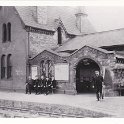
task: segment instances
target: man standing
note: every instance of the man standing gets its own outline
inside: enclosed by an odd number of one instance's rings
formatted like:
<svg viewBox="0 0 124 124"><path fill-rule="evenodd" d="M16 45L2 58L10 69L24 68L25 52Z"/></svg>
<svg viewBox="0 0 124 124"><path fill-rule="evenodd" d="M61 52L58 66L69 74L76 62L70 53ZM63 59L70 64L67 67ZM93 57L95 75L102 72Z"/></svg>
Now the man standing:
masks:
<svg viewBox="0 0 124 124"><path fill-rule="evenodd" d="M46 77L46 80L44 82L44 89L45 95L48 95L49 91L49 89L50 81L48 77Z"/></svg>
<svg viewBox="0 0 124 124"><path fill-rule="evenodd" d="M57 86L56 81L53 76L51 80L52 86L51 84L52 92L53 93L54 93L56 89L56 84Z"/></svg>
<svg viewBox="0 0 124 124"><path fill-rule="evenodd" d="M101 97L103 100L102 88L103 78L100 74L99 71L95 71L94 84L94 85L96 89L96 96L98 101L99 101Z"/></svg>
<svg viewBox="0 0 124 124"><path fill-rule="evenodd" d="M39 91L39 81L38 76L36 76L35 83L34 88L35 86L35 94L37 95Z"/></svg>
<svg viewBox="0 0 124 124"><path fill-rule="evenodd" d="M45 80L44 76L42 75L39 83L40 89L39 88L41 94L42 92L43 94L43 87Z"/></svg>
<svg viewBox="0 0 124 124"><path fill-rule="evenodd" d="M33 81L32 80L31 76L30 75L26 81L26 94L29 92L31 95L32 85Z"/></svg>

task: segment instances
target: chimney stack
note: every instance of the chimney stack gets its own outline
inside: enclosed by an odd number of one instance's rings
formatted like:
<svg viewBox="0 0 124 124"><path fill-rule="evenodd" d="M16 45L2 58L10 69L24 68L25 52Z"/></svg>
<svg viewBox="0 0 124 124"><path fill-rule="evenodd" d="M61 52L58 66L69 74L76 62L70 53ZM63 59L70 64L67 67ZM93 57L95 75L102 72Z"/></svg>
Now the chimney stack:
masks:
<svg viewBox="0 0 124 124"><path fill-rule="evenodd" d="M84 19L88 16L84 11L84 7L78 7L77 10L76 15L75 13L76 19L76 25L80 32L82 32L83 23L84 21L82 20L86 20Z"/></svg>
<svg viewBox="0 0 124 124"><path fill-rule="evenodd" d="M36 9L37 22L40 24L45 24L43 25L47 24L47 7L45 6L37 6Z"/></svg>

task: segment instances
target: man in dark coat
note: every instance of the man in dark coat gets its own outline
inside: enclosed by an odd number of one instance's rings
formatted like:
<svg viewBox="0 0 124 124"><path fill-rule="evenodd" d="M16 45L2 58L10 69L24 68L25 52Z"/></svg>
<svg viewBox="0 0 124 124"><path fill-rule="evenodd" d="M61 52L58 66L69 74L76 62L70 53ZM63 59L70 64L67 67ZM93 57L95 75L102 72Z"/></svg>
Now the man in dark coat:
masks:
<svg viewBox="0 0 124 124"><path fill-rule="evenodd" d="M45 95L48 95L49 91L50 81L48 77L47 76L45 81L44 82L44 86L43 84L44 88Z"/></svg>
<svg viewBox="0 0 124 124"><path fill-rule="evenodd" d="M36 96L39 92L39 87L40 79L39 81L38 76L36 76L36 78L34 82L35 82L35 86L34 84L35 90L35 91Z"/></svg>
<svg viewBox="0 0 124 124"><path fill-rule="evenodd" d="M41 94L42 93L43 93L44 86L43 88L45 80L44 76L41 76L40 82L39 83L40 89L39 89Z"/></svg>
<svg viewBox="0 0 124 124"><path fill-rule="evenodd" d="M30 75L26 81L26 95L29 91L30 95L32 90L33 81Z"/></svg>
<svg viewBox="0 0 124 124"><path fill-rule="evenodd" d="M54 93L55 92L57 83L54 77L52 77L51 81L51 85L52 93Z"/></svg>
<svg viewBox="0 0 124 124"><path fill-rule="evenodd" d="M95 71L94 84L96 91L96 96L98 101L101 99L99 98L103 98L102 93L102 88L103 78L100 74L99 71Z"/></svg>

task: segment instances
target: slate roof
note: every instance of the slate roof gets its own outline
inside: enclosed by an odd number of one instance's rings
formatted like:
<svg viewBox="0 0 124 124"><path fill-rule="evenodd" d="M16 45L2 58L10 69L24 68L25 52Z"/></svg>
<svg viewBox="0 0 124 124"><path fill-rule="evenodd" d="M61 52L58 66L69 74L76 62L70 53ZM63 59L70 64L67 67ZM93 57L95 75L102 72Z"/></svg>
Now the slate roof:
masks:
<svg viewBox="0 0 124 124"><path fill-rule="evenodd" d="M116 53L113 51L108 51L104 49L96 47L92 45L93 46L89 45L85 45L83 46L79 49L76 50L69 53L68 51L64 51L62 52L58 51L58 55L65 57L67 57L74 54L79 51L79 50L84 48L85 47L89 47L102 52L106 54ZM57 52L57 51L56 50L56 52Z"/></svg>
<svg viewBox="0 0 124 124"><path fill-rule="evenodd" d="M37 23L37 22L33 14L34 14L34 8L30 6L15 6L16 9L20 17L24 23L25 25L38 28L52 31L55 31L54 27L51 25L44 25Z"/></svg>
<svg viewBox="0 0 124 124"><path fill-rule="evenodd" d="M84 48L85 47L90 47L102 52L107 54L112 53L116 53L112 51L108 51L101 48L93 47L95 46L86 45L80 48L81 49L75 50L75 51L71 53L63 52L57 52L50 49L44 49L38 54L30 59L31 60L33 60L34 59L45 51L49 52L58 56L63 57L68 57L74 54L79 51L79 50ZM118 55L119 57L121 56L119 55Z"/></svg>
<svg viewBox="0 0 124 124"><path fill-rule="evenodd" d="M76 26L76 22L75 18L76 20L74 8L69 7L65 6L67 7L62 6L64 7L56 6L49 6L48 9L48 24L54 25L52 24L54 24L54 20L56 19L60 19L66 29L66 31L70 34L72 34L79 35L80 33L77 27Z"/></svg>
<svg viewBox="0 0 124 124"><path fill-rule="evenodd" d="M72 7L64 6L63 7L57 6L48 6L47 9L47 16L48 18L47 25L45 25L37 23L36 18L33 16L35 12L36 7L28 6L17 6L15 7L20 16L20 17L24 23L24 24L28 26L35 27L47 30L55 31L55 22L54 24L55 19L60 19L62 22L68 34L81 35L81 34L76 25L76 18L75 14L76 10ZM84 27L83 26L84 30L83 33L88 33L86 34L90 33L95 32L95 31L91 24L87 19L83 25Z"/></svg>
<svg viewBox="0 0 124 124"><path fill-rule="evenodd" d="M69 40L63 44L63 45L56 49L56 51L60 51L75 50L79 49L83 46L88 45L94 46L98 48L98 47L107 46L120 45L124 45L124 29L117 29L115 30L107 31L94 33L86 35L78 36L77 36L74 38L70 40Z"/></svg>
<svg viewBox="0 0 124 124"><path fill-rule="evenodd" d="M110 53L114 53L114 51L108 51L104 49L96 47L92 45L93 46L89 45L84 45L86 46L83 46L79 49L78 49L74 52L72 54L76 53L76 52L85 47L89 47L97 50L107 54Z"/></svg>

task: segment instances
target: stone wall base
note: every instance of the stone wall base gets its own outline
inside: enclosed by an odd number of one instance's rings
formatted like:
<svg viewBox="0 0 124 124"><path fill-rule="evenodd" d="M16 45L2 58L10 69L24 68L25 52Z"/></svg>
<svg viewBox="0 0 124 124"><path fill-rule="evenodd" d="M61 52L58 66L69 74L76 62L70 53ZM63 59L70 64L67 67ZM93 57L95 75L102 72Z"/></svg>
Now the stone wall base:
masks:
<svg viewBox="0 0 124 124"><path fill-rule="evenodd" d="M61 89L57 89L55 92L55 94L64 94L73 95L77 95L77 94L76 90L71 90L65 89L67 90ZM105 89L104 94L105 97L109 97L120 96L118 91L114 91L113 89ZM8 92L14 92L21 93L25 93L25 89L13 89L15 90L11 89L6 89L8 88L4 89L6 88L0 88L0 92L1 91L5 92L3 91Z"/></svg>
<svg viewBox="0 0 124 124"><path fill-rule="evenodd" d="M58 90L60 89L56 90L56 92L54 93L62 94L75 95L77 94L77 92L72 90Z"/></svg>
<svg viewBox="0 0 124 124"><path fill-rule="evenodd" d="M76 95L78 93L76 91L72 90L65 90L65 94L72 95Z"/></svg>
<svg viewBox="0 0 124 124"><path fill-rule="evenodd" d="M12 92L25 93L25 89L12 89L4 88L0 88L0 91L11 92Z"/></svg>
<svg viewBox="0 0 124 124"><path fill-rule="evenodd" d="M119 96L118 92L113 90L114 89L105 89L104 96L108 97Z"/></svg>

